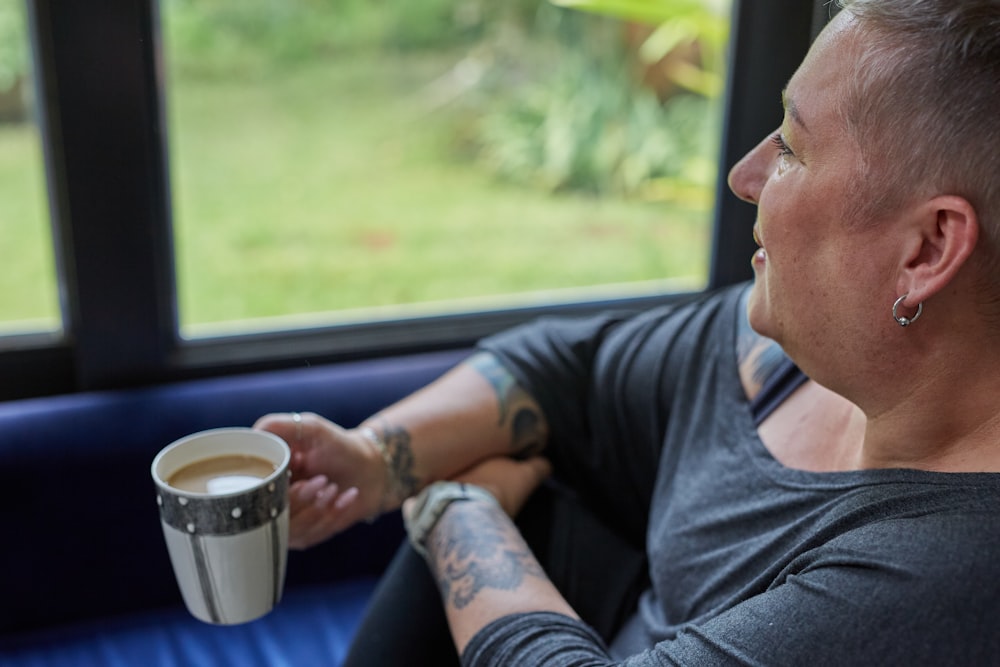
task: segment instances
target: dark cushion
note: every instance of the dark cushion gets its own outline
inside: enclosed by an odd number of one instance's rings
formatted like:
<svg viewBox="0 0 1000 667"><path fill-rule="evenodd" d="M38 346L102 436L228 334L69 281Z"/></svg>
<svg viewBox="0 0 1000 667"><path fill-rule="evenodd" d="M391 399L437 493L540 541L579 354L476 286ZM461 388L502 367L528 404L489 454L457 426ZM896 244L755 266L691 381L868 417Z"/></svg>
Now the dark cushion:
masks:
<svg viewBox="0 0 1000 667"><path fill-rule="evenodd" d="M5 597L0 607L0 636L179 604L180 599L163 541L149 468L156 451L178 437L207 428L250 425L262 414L273 411L316 411L348 427L433 379L464 357L468 351L452 351L185 382L131 390L109 391L0 403L0 525L5 532L0 557L0 589ZM403 535L398 515L389 515L373 525L359 525L316 549L290 554L286 589L374 576L383 570Z"/></svg>
<svg viewBox="0 0 1000 667"><path fill-rule="evenodd" d="M287 592L278 607L267 616L247 624L227 627L208 625L196 620L180 607L88 621L72 627L33 633L16 639L0 640L0 665L7 667L167 667L192 666L219 667L274 667L316 665L336 666L343 660L364 606L374 586L374 578L360 578L335 584L316 585Z"/></svg>

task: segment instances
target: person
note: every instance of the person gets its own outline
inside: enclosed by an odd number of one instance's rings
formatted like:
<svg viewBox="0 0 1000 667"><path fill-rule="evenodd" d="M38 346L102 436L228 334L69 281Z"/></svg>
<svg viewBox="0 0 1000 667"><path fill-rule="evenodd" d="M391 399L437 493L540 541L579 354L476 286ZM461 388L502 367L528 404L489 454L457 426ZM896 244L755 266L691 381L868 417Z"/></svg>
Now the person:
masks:
<svg viewBox="0 0 1000 667"><path fill-rule="evenodd" d="M402 506L412 544L397 557L363 621L349 663L503 665L691 665L1000 664L1000 334L1000 125L1000 2L986 0L842 0L843 9L820 34L783 94L784 122L731 170L730 188L757 207L753 284L725 288L692 301L631 316L612 313L581 319L548 318L483 340L474 355L430 385L349 430L314 415L267 415L257 425L288 438L295 449L292 536L303 549L367 517ZM447 623L453 648L428 662L420 654L436 622ZM388 644L412 659L393 662L377 651ZM429 590L443 606L420 599Z"/></svg>

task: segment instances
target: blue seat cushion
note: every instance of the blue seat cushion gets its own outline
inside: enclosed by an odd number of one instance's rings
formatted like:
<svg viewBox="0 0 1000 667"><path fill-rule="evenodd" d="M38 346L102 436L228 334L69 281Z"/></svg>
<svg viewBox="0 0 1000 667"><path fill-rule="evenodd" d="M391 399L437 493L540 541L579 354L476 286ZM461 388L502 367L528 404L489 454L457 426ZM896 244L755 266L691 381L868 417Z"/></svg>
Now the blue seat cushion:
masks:
<svg viewBox="0 0 1000 667"><path fill-rule="evenodd" d="M0 666L9 667L296 667L304 665L340 665L376 583L376 578L368 577L331 584L310 586L286 591L279 606L267 616L246 624L235 626L213 626L194 619L182 606L103 619L21 636L13 640L0 640Z"/></svg>
<svg viewBox="0 0 1000 667"><path fill-rule="evenodd" d="M161 529L149 467L158 450L177 438L203 429L224 426L250 426L258 416L270 411L316 411L348 427L434 379L468 353L463 351L441 352L186 381L138 388L91 392L0 403L0 520L6 540L0 550L0 638L150 610L179 604L180 599ZM379 575L402 539L402 524L396 512L372 524L358 524L318 547L289 555L287 575L289 588Z"/></svg>

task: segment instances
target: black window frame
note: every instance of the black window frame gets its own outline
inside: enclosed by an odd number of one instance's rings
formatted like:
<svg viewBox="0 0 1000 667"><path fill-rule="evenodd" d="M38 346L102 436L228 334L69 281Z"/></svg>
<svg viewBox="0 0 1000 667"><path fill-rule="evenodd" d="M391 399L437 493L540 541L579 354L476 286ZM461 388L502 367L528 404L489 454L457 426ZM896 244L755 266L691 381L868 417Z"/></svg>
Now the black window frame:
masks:
<svg viewBox="0 0 1000 667"><path fill-rule="evenodd" d="M180 339L176 300L162 54L157 0L26 0L36 76L38 122L43 143L64 333L0 337L0 400L132 386L191 378L470 346L476 339L544 313L582 314L609 307L640 309L679 298L677 294L547 305L192 340ZM826 0L734 0L721 150L708 285L709 290L752 277L749 260L755 248L750 233L756 210L732 196L726 184L727 170L781 121L780 92L830 13Z"/></svg>

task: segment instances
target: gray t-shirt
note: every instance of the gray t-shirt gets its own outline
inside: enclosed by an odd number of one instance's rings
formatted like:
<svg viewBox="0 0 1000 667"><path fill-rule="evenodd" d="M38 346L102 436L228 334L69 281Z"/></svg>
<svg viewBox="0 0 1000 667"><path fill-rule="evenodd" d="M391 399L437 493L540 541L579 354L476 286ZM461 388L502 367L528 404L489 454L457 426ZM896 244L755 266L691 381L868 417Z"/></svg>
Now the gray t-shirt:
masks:
<svg viewBox="0 0 1000 667"><path fill-rule="evenodd" d="M464 665L809 665L1000 665L1000 474L944 474L902 469L815 473L787 468L774 459L760 440L739 378L735 350L741 286L683 306L656 310L629 319L612 315L574 320L552 318L485 340L481 347L498 355L542 406L552 430L549 452L558 475L572 483L630 539L645 539L651 586L608 650L590 627L563 616L547 613L511 615L493 623L476 635L462 656Z"/></svg>

